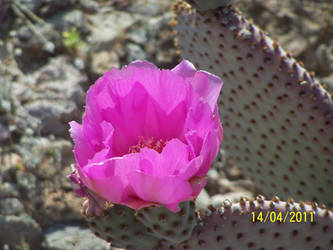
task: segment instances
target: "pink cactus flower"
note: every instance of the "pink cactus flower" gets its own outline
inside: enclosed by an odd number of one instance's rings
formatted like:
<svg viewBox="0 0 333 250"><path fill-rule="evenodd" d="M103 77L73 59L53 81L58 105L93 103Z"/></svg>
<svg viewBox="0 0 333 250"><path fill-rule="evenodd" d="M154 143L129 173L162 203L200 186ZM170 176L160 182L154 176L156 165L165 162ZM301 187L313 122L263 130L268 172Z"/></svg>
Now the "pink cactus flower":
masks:
<svg viewBox="0 0 333 250"><path fill-rule="evenodd" d="M136 61L120 70L114 68L96 81L88 90L84 117L81 125L74 121L70 122L70 133L75 143L74 154L77 163L75 169L76 175L72 174L71 179L74 180L79 194L83 194L83 186L111 203L126 205L136 210L148 206L158 206L163 205L173 212L179 211L179 202L196 198L206 183L205 176L218 152L223 136L223 132L218 113L217 100L223 83L218 77L204 71L197 71L190 62L184 60L172 70L161 70L149 62L143 61Z"/></svg>

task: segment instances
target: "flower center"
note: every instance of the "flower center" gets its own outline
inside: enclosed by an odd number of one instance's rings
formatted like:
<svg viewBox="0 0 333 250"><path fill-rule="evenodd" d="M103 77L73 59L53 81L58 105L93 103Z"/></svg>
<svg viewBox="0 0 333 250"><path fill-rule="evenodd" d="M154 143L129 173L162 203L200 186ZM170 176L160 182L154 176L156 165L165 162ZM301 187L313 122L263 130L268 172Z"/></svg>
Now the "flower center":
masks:
<svg viewBox="0 0 333 250"><path fill-rule="evenodd" d="M129 153L138 153L140 152L142 148L147 147L153 149L159 153L161 153L163 149L167 143L168 142L161 139L157 140L154 140L154 138L145 139L142 137L140 137L137 145L131 146L129 149Z"/></svg>

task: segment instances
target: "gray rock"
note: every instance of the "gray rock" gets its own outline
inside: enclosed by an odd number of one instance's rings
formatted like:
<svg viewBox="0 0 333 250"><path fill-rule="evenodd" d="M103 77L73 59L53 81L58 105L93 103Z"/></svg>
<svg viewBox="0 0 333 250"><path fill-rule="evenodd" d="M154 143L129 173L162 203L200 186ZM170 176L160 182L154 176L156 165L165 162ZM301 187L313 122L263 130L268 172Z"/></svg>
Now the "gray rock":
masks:
<svg viewBox="0 0 333 250"><path fill-rule="evenodd" d="M44 3L43 7L39 9L40 12L42 16L50 16L62 10L68 9L74 6L76 2L76 0L64 0L60 1L54 0L43 0L42 2Z"/></svg>
<svg viewBox="0 0 333 250"><path fill-rule="evenodd" d="M242 191L241 190L241 189L254 193L256 189L255 185L252 180L248 180L242 179L244 180L238 180L234 181L235 185L235 187L240 187L236 190L236 188L233 189L236 191Z"/></svg>
<svg viewBox="0 0 333 250"><path fill-rule="evenodd" d="M28 9L34 12L38 10L40 7L42 3L42 0L22 0L18 1L20 2Z"/></svg>
<svg viewBox="0 0 333 250"><path fill-rule="evenodd" d="M28 215L24 214L19 216L9 215L6 216L0 215L0 247L6 244L12 249L16 249L15 246L19 244L21 239L24 239L26 243L30 245L30 249L40 249L40 243L42 242L43 238L42 230L35 220Z"/></svg>
<svg viewBox="0 0 333 250"><path fill-rule="evenodd" d="M37 184L37 179L32 173L20 171L17 171L16 173L17 185L23 198L31 201L32 203L37 197L36 198Z"/></svg>
<svg viewBox="0 0 333 250"><path fill-rule="evenodd" d="M210 197L206 190L204 188L200 193L196 200L196 208L199 210L207 208L210 203Z"/></svg>
<svg viewBox="0 0 333 250"><path fill-rule="evenodd" d="M76 105L70 100L61 100L61 102L58 100L49 100L43 99L45 100L37 100L27 104L24 107L28 115L38 118L41 122L41 132L44 134L65 135L69 128L67 123L72 120L73 117L78 110Z"/></svg>
<svg viewBox="0 0 333 250"><path fill-rule="evenodd" d="M139 1L136 1L127 8L127 10L133 13L141 14L147 16L155 16L160 15L170 10L170 1L150 0L143 0Z"/></svg>
<svg viewBox="0 0 333 250"><path fill-rule="evenodd" d="M312 60L316 62L315 68L319 75L330 75L333 70L333 42L331 46L327 46L324 42L323 44L320 44L316 49L315 56L316 54L316 60Z"/></svg>
<svg viewBox="0 0 333 250"><path fill-rule="evenodd" d="M16 184L14 183L6 182L0 185L0 199L7 198L17 198L19 195Z"/></svg>
<svg viewBox="0 0 333 250"><path fill-rule="evenodd" d="M72 144L70 141L59 139L56 140L51 138L39 137L23 136L20 141L20 143L16 146L16 150L22 155L22 160L26 169L30 171L38 176L42 178L52 178L55 173L61 169L63 165L67 165L71 163L73 159ZM21 171L21 173L17 173L17 180L22 178L22 182L28 175L24 172ZM19 184L25 188L26 185L22 185L22 183L20 180ZM45 164L48 166L45 168Z"/></svg>
<svg viewBox="0 0 333 250"><path fill-rule="evenodd" d="M59 224L61 225L52 226L52 227L46 230L45 235L45 241L42 243L46 250L109 250L110 248L109 244L106 241L96 237L89 228L83 227L76 225Z"/></svg>
<svg viewBox="0 0 333 250"><path fill-rule="evenodd" d="M328 76L320 79L323 84L326 84L327 88L330 92L333 92L333 73Z"/></svg>
<svg viewBox="0 0 333 250"><path fill-rule="evenodd" d="M91 34L88 39L90 43L92 43L94 50L109 49L111 43L130 27L140 20L142 17L138 15L135 15L124 12L101 9L98 14L91 16L91 24L90 28L91 30Z"/></svg>
<svg viewBox="0 0 333 250"><path fill-rule="evenodd" d="M218 179L219 193L227 193L233 191L234 183L229 180L230 179L225 178L221 178L219 181Z"/></svg>
<svg viewBox="0 0 333 250"><path fill-rule="evenodd" d="M85 69L85 65L86 65L83 59L79 57L75 57L73 61L74 66L78 69L80 70L84 70Z"/></svg>
<svg viewBox="0 0 333 250"><path fill-rule="evenodd" d="M112 51L100 51L91 54L91 66L90 71L94 74L98 75L99 76L103 75L105 72L109 71L113 67L120 68L120 65L119 58L116 52L111 50Z"/></svg>
<svg viewBox="0 0 333 250"><path fill-rule="evenodd" d="M243 174L237 166L233 165L228 165L228 167L223 168L223 170L225 174L228 179L234 181L234 180L238 180L244 178Z"/></svg>
<svg viewBox="0 0 333 250"><path fill-rule="evenodd" d="M0 124L0 142L5 140L9 138L10 134L10 133L7 127L5 126L1 123ZM1 108L1 104L0 102L0 106ZM1 103L1 99L0 101Z"/></svg>
<svg viewBox="0 0 333 250"><path fill-rule="evenodd" d="M33 78L35 81L35 85L37 85L36 94L38 93L40 97L43 97L55 99L57 98L74 100L73 101L76 105L80 105L84 104L84 94L80 84L81 84L87 80L87 77L75 68L72 64L68 62L67 58L62 56L54 58L45 66L33 74Z"/></svg>
<svg viewBox="0 0 333 250"><path fill-rule="evenodd" d="M92 14L97 12L99 8L99 7L98 3L92 0L80 0L80 4L83 10L87 12Z"/></svg>
<svg viewBox="0 0 333 250"><path fill-rule="evenodd" d="M0 186L2 183L9 182L14 183L16 182L15 177L15 173L20 165L21 167L22 165L22 160L20 156L16 153L10 152L7 153L2 151L0 147L1 166L0 164Z"/></svg>
<svg viewBox="0 0 333 250"><path fill-rule="evenodd" d="M166 12L166 13L160 16L154 17L147 20L147 31L148 31L150 36L159 36L160 33L163 28L164 30L166 26L170 26L170 21L171 21L173 17L173 13L171 12Z"/></svg>
<svg viewBox="0 0 333 250"><path fill-rule="evenodd" d="M19 106L17 110L16 109L16 114L17 118L20 123L18 124L17 125L18 130L23 131L27 131L25 130L30 129L36 132L36 134L39 134L41 129L41 120L40 120L36 117L31 116L27 111L24 106Z"/></svg>
<svg viewBox="0 0 333 250"><path fill-rule="evenodd" d="M253 182L249 180L239 179L241 180L230 181L229 179L225 178L221 178L218 182L219 189L218 187L219 193L239 192L246 191L254 193L255 191L255 186Z"/></svg>
<svg viewBox="0 0 333 250"><path fill-rule="evenodd" d="M61 158L61 164L66 166L71 164L72 162L73 164L73 145L72 141L67 140L63 139L58 139L54 141L51 142L49 148L50 146L51 150L55 153L54 157L56 157L56 152L54 151L59 151ZM61 167L62 169L64 168L62 167Z"/></svg>
<svg viewBox="0 0 333 250"><path fill-rule="evenodd" d="M207 177L212 180L215 181L217 181L221 178L217 170L215 169L210 169L207 174Z"/></svg>
<svg viewBox="0 0 333 250"><path fill-rule="evenodd" d="M80 119L80 110L84 103L84 94L81 85L87 80L86 76L69 63L67 61L65 57L58 57L53 59L45 66L30 76L30 80L33 84L27 84L16 91L17 98L22 100L25 104L18 107L17 111L18 119L17 124L23 129L27 127L46 135L52 134L60 136L68 136L68 122L72 120L76 120ZM26 90L28 87L29 91ZM25 95L21 93L26 93Z"/></svg>
<svg viewBox="0 0 333 250"><path fill-rule="evenodd" d="M146 51L154 58L152 60L160 67L165 68L169 68L173 67L177 64L179 57L177 53L176 49L174 45L174 38L173 29L170 24L171 19L172 20L173 16L172 12L166 12L165 14L147 20L148 42L145 47Z"/></svg>
<svg viewBox="0 0 333 250"><path fill-rule="evenodd" d="M130 43L126 45L126 48L128 53L127 60L130 62L136 60L147 60L148 58L147 54L146 53L140 46L133 43Z"/></svg>
<svg viewBox="0 0 333 250"><path fill-rule="evenodd" d="M32 56L34 53L36 57L37 56L34 52L38 52L42 55L39 56L44 56L47 54L41 54L41 48L48 52L53 52L55 48L60 48L62 44L62 39L60 33L54 30L49 26L37 24L36 23L35 28L40 35L36 35L28 26L23 26L17 30L16 36L16 40L14 41L15 47L23 50L22 56L25 57ZM53 50L49 51L47 49L47 42L52 43L54 47ZM21 59L18 56L17 59Z"/></svg>
<svg viewBox="0 0 333 250"><path fill-rule="evenodd" d="M5 215L18 215L23 212L24 212L24 208L22 203L16 198L7 198L3 199L0 199L0 214Z"/></svg>
<svg viewBox="0 0 333 250"><path fill-rule="evenodd" d="M127 38L131 40L132 42L143 45L148 41L147 32L145 29L141 28L134 28L134 29L127 33Z"/></svg>
<svg viewBox="0 0 333 250"><path fill-rule="evenodd" d="M86 33L87 31L87 22L83 12L77 9L71 9L73 10L64 11L57 14L48 19L47 22L51 24L54 29L60 32L67 31L71 29L72 27L76 27L80 32Z"/></svg>

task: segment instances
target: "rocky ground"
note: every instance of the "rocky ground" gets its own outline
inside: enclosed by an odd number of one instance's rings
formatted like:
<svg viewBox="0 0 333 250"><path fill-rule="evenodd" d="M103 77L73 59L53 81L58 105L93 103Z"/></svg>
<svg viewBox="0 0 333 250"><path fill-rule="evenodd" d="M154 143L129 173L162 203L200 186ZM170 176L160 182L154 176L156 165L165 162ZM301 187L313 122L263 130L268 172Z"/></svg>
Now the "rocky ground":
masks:
<svg viewBox="0 0 333 250"><path fill-rule="evenodd" d="M149 60L160 67L170 68L176 65L179 60L173 41L173 30L169 23L173 15L169 7L175 1L143 0L46 0L26 0L14 1L0 0L0 182L0 249L39 249L76 250L109 249L108 244L94 236L87 227L80 212L81 208L80 199L74 195L66 176L70 171L70 164L74 162L72 151L72 144L68 132L68 122L72 120L81 120L86 90L99 76L112 67L120 67L137 59ZM333 90L333 5L331 1L299 0L234 0L235 4L295 56L304 62L305 66L316 73L321 82ZM203 208L209 204L217 205L225 199L236 200L241 196L253 197L257 192L253 184L234 166L222 149L220 154L208 176L208 184L199 197L198 208Z"/></svg>

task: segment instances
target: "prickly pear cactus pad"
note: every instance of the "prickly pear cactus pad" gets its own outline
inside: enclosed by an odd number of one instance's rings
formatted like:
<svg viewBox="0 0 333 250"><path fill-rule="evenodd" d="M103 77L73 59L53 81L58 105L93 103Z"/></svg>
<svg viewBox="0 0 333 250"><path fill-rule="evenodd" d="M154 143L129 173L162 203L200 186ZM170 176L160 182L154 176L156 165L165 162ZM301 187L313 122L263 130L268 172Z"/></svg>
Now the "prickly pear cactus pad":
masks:
<svg viewBox="0 0 333 250"><path fill-rule="evenodd" d="M333 212L319 207L314 203L310 204L279 201L275 196L271 201L265 200L260 196L254 201L248 201L241 199L239 203L233 204L226 202L221 208L208 210L204 219L201 224L195 230L191 238L173 249L209 250L218 250L222 249L229 250L235 249L240 250L254 249L269 250L273 249L286 250L313 249L320 250L333 249Z"/></svg>
<svg viewBox="0 0 333 250"><path fill-rule="evenodd" d="M180 0L175 7L178 42L182 57L191 61L199 68L213 73L221 77L225 84L219 101L222 123L225 130L224 146L230 156L243 171L251 177L261 190L271 197L276 194L285 199L292 197L298 200L312 200L325 203L329 206L333 206L333 105L331 97L314 78L312 74L308 72L275 42L270 39L265 33L245 19L237 10L230 6L206 11L199 11Z"/></svg>
<svg viewBox="0 0 333 250"><path fill-rule="evenodd" d="M177 213L172 213L167 209L163 207L149 207L139 210L136 215L139 221L148 228L149 228L152 234L156 237L163 240L164 245L176 245L188 239L191 235L194 228L197 224L197 218L195 212L195 206L194 201L188 201L180 204L181 211Z"/></svg>
<svg viewBox="0 0 333 250"><path fill-rule="evenodd" d="M96 236L101 238L112 244L110 246L129 249L153 249L159 245L160 240L151 235L150 230L137 220L135 214L135 210L125 206L119 205L114 205L114 206L105 210L105 216L100 217L96 216L91 217L85 216L89 226Z"/></svg>

